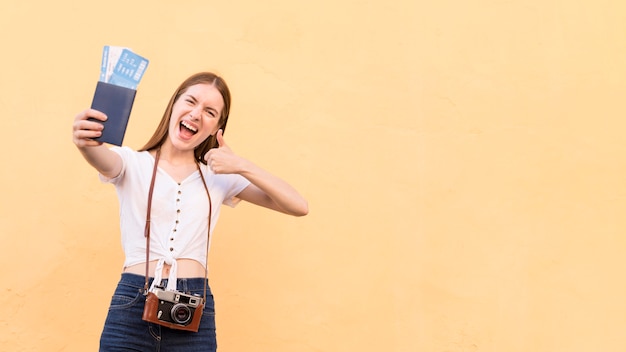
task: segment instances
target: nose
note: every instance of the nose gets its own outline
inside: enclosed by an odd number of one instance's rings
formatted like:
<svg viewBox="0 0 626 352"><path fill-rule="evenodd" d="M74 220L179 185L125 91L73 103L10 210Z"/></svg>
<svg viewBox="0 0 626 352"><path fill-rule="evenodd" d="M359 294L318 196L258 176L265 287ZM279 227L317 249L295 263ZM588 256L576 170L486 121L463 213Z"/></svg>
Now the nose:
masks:
<svg viewBox="0 0 626 352"><path fill-rule="evenodd" d="M202 110L199 108L195 108L189 112L189 115L190 119L195 120L199 120L202 113Z"/></svg>

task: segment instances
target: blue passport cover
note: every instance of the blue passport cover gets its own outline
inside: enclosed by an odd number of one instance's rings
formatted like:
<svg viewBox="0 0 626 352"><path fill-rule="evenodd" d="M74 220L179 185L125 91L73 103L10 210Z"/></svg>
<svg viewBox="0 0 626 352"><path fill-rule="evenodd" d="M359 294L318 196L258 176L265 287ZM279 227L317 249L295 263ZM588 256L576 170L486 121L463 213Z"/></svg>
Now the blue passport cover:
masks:
<svg viewBox="0 0 626 352"><path fill-rule="evenodd" d="M123 141L136 93L136 90L99 81L98 80L92 103L91 108L102 112L106 114L108 118L105 122L97 121L104 124L103 134L96 140L114 145L121 146Z"/></svg>

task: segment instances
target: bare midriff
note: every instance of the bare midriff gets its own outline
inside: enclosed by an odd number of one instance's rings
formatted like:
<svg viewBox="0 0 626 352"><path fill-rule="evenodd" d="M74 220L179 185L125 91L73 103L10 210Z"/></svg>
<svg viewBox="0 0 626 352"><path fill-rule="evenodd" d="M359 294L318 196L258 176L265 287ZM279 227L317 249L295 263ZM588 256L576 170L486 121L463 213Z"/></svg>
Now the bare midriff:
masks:
<svg viewBox="0 0 626 352"><path fill-rule="evenodd" d="M197 261L192 259L177 259L177 278L204 278L206 273L204 266ZM124 272L145 276L146 269L145 263L141 263L124 268ZM155 277L155 268L157 264L157 260L149 262L149 277ZM167 264L164 264L162 275L163 278L168 278L170 273L171 266Z"/></svg>

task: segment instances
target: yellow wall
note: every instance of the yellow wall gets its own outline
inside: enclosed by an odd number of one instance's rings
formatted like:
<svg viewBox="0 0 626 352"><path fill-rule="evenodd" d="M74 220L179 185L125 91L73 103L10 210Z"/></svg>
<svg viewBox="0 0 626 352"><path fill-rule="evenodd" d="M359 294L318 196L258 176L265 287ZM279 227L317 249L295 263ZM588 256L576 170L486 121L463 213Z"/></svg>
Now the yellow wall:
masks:
<svg viewBox="0 0 626 352"><path fill-rule="evenodd" d="M626 219L625 149L626 3L616 0L350 1L109 1L105 2L22 0L0 4L0 107L3 113L0 135L1 234L0 349L8 351L95 351L107 307L122 264L114 188L100 183L70 142L73 115L89 106L96 83L101 50L104 44L128 46L152 60L138 93L125 144L139 148L151 134L174 87L190 73L213 69L228 79L235 98L226 138L235 151L291 181L310 201L311 215L297 220L247 205L223 210L210 259L211 283L216 295L219 345L222 351L491 351L495 352L626 351L626 285L623 280Z"/></svg>

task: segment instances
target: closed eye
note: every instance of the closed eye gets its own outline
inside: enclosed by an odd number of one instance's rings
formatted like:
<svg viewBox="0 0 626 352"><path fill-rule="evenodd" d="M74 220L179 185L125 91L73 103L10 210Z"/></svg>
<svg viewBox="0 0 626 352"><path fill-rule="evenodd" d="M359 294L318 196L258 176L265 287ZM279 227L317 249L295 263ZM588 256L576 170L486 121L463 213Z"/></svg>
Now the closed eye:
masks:
<svg viewBox="0 0 626 352"><path fill-rule="evenodd" d="M190 95L186 95L185 99L183 100L190 106L195 106L198 102L198 101L194 96ZM209 106L204 109L204 112L210 116L210 117L215 118L218 116L218 111L215 109Z"/></svg>
<svg viewBox="0 0 626 352"><path fill-rule="evenodd" d="M193 95L189 94L184 94L184 98L186 102L195 103L197 102L197 100Z"/></svg>
<svg viewBox="0 0 626 352"><path fill-rule="evenodd" d="M212 117L216 117L216 113L214 109L210 108L205 109L205 111Z"/></svg>

